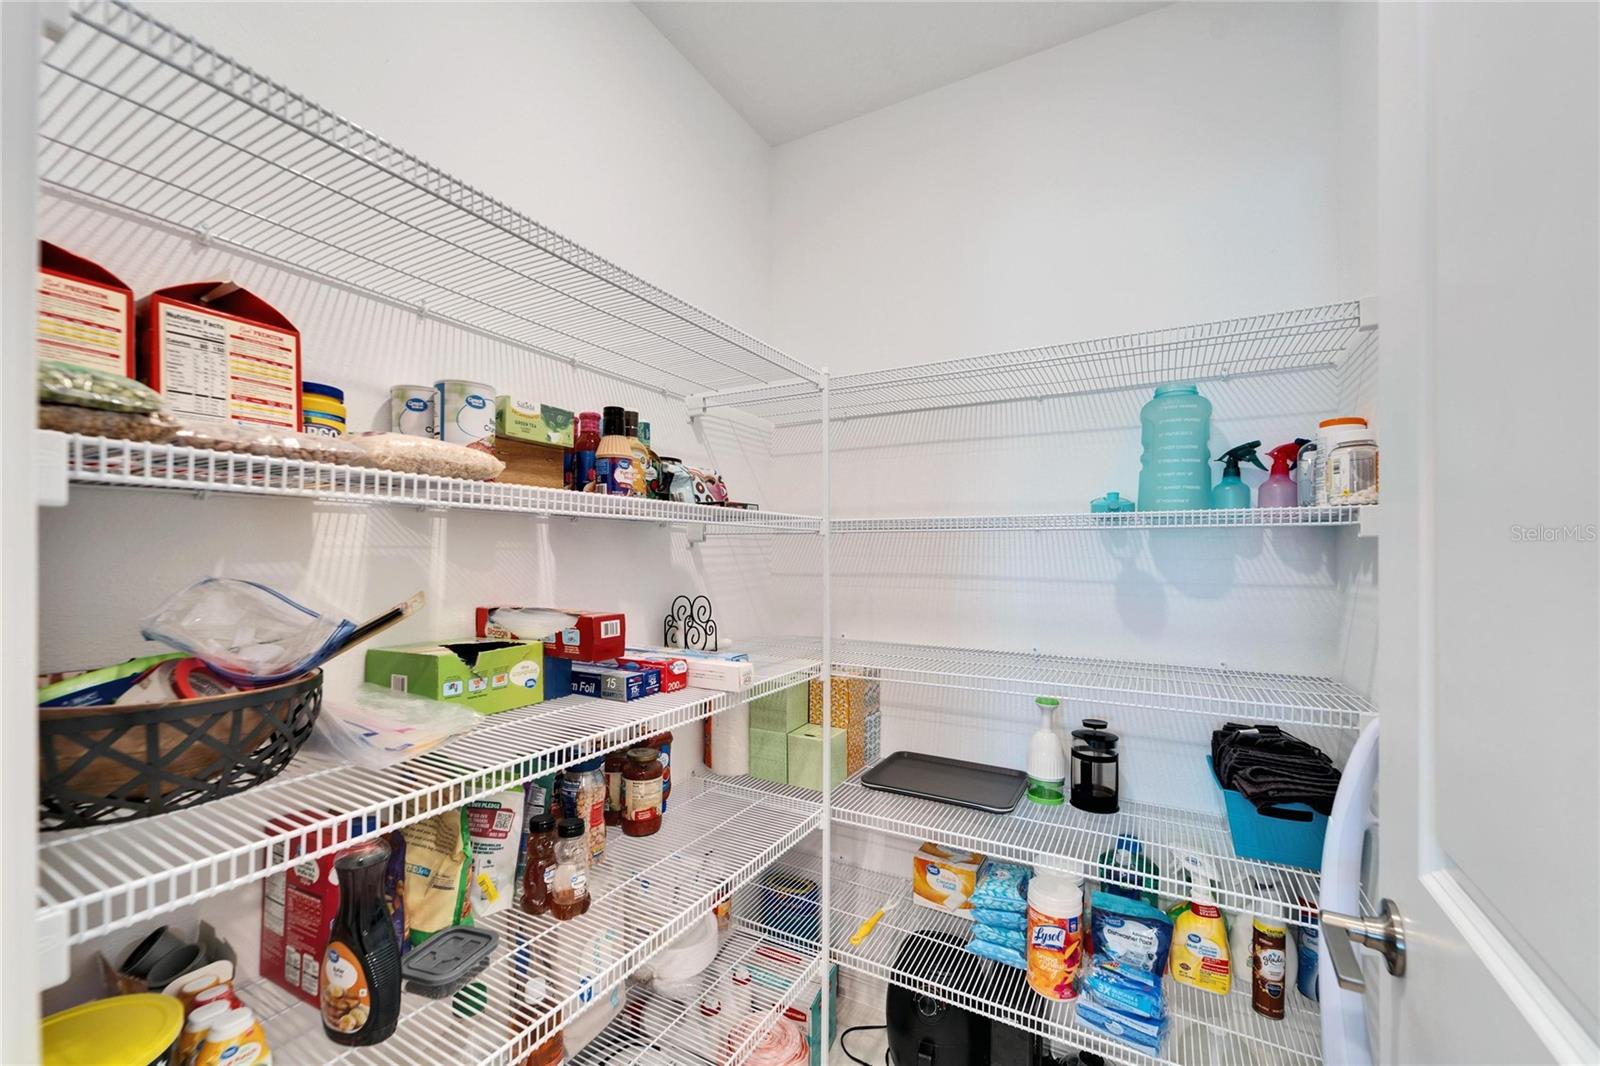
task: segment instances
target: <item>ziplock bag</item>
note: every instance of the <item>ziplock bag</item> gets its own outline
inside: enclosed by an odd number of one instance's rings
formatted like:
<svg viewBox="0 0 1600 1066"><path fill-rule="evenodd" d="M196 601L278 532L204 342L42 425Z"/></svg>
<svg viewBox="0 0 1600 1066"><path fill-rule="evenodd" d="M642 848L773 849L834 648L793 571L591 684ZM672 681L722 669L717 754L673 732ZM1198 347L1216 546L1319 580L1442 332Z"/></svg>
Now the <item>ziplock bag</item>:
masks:
<svg viewBox="0 0 1600 1066"><path fill-rule="evenodd" d="M141 624L141 635L200 658L220 676L242 684L269 684L297 677L422 607L422 593L362 624L317 613L260 582L214 577L201 580L175 594Z"/></svg>
<svg viewBox="0 0 1600 1066"><path fill-rule="evenodd" d="M349 693L324 689L322 712L312 735L305 745L305 750L372 769L383 769L427 753L450 737L474 727L481 717L464 706L364 683Z"/></svg>

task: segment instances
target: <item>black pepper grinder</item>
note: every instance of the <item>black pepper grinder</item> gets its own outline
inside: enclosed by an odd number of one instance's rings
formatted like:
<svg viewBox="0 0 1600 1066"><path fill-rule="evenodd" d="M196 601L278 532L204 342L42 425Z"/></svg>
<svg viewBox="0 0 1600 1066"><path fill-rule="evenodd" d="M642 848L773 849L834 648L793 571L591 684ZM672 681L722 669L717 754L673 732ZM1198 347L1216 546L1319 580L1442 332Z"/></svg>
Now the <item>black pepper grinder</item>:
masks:
<svg viewBox="0 0 1600 1066"><path fill-rule="evenodd" d="M1098 719L1083 719L1082 724L1084 728L1073 730L1070 802L1072 806L1088 812L1109 814L1118 812L1119 771L1117 747L1118 735L1107 731L1107 721Z"/></svg>

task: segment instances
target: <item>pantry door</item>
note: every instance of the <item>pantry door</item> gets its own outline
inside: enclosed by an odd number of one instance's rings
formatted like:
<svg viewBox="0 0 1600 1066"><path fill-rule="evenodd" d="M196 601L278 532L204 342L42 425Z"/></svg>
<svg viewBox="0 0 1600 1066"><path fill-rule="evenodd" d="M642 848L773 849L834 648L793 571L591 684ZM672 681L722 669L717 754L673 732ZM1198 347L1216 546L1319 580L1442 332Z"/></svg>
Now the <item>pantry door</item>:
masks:
<svg viewBox="0 0 1600 1066"><path fill-rule="evenodd" d="M1408 956L1403 978L1391 977L1374 954L1363 951L1381 1063L1600 1063L1600 711L1600 544L1596 541L1600 448L1600 241L1600 76L1600 12L1591 4L1384 5L1380 15L1380 273L1382 498L1379 708L1382 717L1377 890L1403 914Z"/></svg>

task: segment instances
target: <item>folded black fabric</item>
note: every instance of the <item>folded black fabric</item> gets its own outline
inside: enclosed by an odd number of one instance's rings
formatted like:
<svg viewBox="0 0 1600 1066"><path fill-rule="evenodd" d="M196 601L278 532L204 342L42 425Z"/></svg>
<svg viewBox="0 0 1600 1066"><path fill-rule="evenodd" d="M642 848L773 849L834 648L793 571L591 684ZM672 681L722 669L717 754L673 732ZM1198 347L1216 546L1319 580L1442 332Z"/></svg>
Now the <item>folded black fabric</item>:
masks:
<svg viewBox="0 0 1600 1066"><path fill-rule="evenodd" d="M1217 776L1223 787L1236 790L1259 809L1279 804L1302 803L1325 815L1330 814L1341 774L1329 757L1319 749L1273 725L1249 725L1229 723L1212 734L1212 754Z"/></svg>

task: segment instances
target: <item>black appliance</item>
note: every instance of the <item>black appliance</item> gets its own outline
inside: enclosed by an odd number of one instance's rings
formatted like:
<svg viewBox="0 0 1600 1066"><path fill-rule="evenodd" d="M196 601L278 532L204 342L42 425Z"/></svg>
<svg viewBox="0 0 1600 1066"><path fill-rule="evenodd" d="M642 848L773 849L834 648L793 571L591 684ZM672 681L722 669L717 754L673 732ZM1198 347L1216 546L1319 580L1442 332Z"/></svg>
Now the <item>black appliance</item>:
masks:
<svg viewBox="0 0 1600 1066"><path fill-rule="evenodd" d="M932 930L922 930L906 938L898 952L886 999L886 1023L891 1062L896 1066L988 1066L989 1020L929 995L901 986L899 980L919 980L960 992L965 986L965 976L973 971L976 958L964 951L964 940L950 934Z"/></svg>

